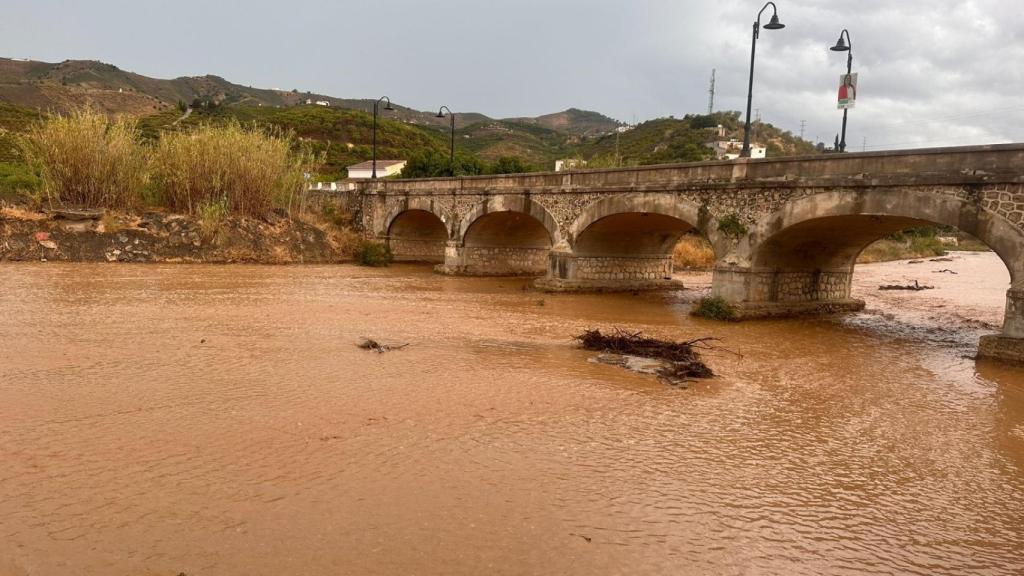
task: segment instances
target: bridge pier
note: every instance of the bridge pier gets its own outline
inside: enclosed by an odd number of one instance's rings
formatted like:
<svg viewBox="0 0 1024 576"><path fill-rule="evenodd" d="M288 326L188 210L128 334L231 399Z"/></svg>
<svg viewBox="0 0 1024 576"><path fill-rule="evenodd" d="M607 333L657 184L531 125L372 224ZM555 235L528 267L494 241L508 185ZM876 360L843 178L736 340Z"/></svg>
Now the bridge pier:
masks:
<svg viewBox="0 0 1024 576"><path fill-rule="evenodd" d="M682 286L681 282L672 279L673 265L671 255L611 256L581 256L568 251L552 251L549 255L546 276L536 282L536 286L544 290L558 292L581 291L624 291L662 289Z"/></svg>
<svg viewBox="0 0 1024 576"><path fill-rule="evenodd" d="M983 336L979 344L978 357L999 360L1016 364L1024 365L1024 285L1015 285L1008 289L1003 329L1001 334Z"/></svg>
<svg viewBox="0 0 1024 576"><path fill-rule="evenodd" d="M443 274L459 276L539 276L544 274L549 249L545 248L538 248L495 246L465 246L456 241L449 241L445 247L443 263L435 267L436 271Z"/></svg>
<svg viewBox="0 0 1024 576"><path fill-rule="evenodd" d="M861 311L865 305L864 300L851 298L852 269L822 270L755 270L725 266L720 266L715 269L712 282L712 295L724 299L732 305L740 319L780 317L827 312Z"/></svg>

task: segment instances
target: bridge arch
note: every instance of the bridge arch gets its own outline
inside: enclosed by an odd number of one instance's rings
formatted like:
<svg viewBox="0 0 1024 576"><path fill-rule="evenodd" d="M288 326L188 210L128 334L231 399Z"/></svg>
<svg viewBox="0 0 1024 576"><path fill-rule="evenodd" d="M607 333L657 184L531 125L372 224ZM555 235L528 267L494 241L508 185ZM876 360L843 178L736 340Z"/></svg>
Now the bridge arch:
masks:
<svg viewBox="0 0 1024 576"><path fill-rule="evenodd" d="M385 219L380 235L384 237L396 260L400 261L443 262L447 242L451 234L449 220L443 211L437 209L431 201L418 198L410 198L391 211Z"/></svg>
<svg viewBox="0 0 1024 576"><path fill-rule="evenodd" d="M451 228L450 219L433 201L425 198L411 197L404 200L400 205L393 208L387 215L381 223L381 229L378 230L378 234L385 237L391 229L396 219L400 217L403 213L410 211L421 211L430 213L438 219L444 226L449 236Z"/></svg>
<svg viewBox="0 0 1024 576"><path fill-rule="evenodd" d="M654 214L671 218L688 224L690 228L703 229L703 224L700 207L694 203L669 193L635 193L605 197L586 206L572 224L567 234L569 242L575 247L581 235L594 224L609 217L630 214Z"/></svg>
<svg viewBox="0 0 1024 576"><path fill-rule="evenodd" d="M491 197L477 205L462 217L457 240L464 245L468 231L483 218L491 214L509 212L527 215L539 223L546 230L550 245L557 244L561 237L560 231L557 223L548 210L527 195L500 195Z"/></svg>
<svg viewBox="0 0 1024 576"><path fill-rule="evenodd" d="M860 309L864 303L851 297L852 277L857 258L868 245L890 234L909 228L938 224L952 226L977 238L992 249L1006 265L1011 278L1004 318L1003 337L1024 339L1024 232L1002 216L986 209L966 191L928 189L916 191L888 188L858 189L824 192L792 201L759 222L749 236L748 266L716 268L713 290L716 295L737 303L744 316L771 316L823 310Z"/></svg>
<svg viewBox="0 0 1024 576"><path fill-rule="evenodd" d="M955 227L977 238L996 252L1008 268L1013 282L1024 281L1024 233L1002 216L984 209L980 204L959 195L875 188L826 192L804 197L787 203L779 210L760 221L750 235L751 262L754 268L784 269L789 267L852 268L861 252L873 242L895 232L909 228L935 224Z"/></svg>
<svg viewBox="0 0 1024 576"><path fill-rule="evenodd" d="M570 250L552 252L547 276L539 285L547 289L560 290L586 289L605 290L634 290L676 285L673 279L673 250L683 235L694 230L705 232L702 211L698 205L669 193L633 193L606 197L584 207L565 235Z"/></svg>
<svg viewBox="0 0 1024 576"><path fill-rule="evenodd" d="M523 275L536 276L544 273L551 248L560 241L561 235L557 223L547 209L526 195L501 195L491 197L477 205L462 218L456 238L456 257L454 262L446 261L446 268L465 274L492 275Z"/></svg>

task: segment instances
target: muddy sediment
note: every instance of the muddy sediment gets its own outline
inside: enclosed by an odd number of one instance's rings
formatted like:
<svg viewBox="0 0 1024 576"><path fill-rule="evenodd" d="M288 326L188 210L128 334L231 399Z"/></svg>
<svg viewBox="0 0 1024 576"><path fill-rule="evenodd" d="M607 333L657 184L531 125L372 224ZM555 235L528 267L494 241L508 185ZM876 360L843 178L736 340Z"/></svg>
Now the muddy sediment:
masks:
<svg viewBox="0 0 1024 576"><path fill-rule="evenodd" d="M5 208L0 211L0 261L137 262L240 263L286 264L291 263L333 263L350 259L339 247L327 230L283 213L274 213L264 219L228 217L214 230L205 229L195 217L154 211L136 215L69 214L65 212L42 212Z"/></svg>

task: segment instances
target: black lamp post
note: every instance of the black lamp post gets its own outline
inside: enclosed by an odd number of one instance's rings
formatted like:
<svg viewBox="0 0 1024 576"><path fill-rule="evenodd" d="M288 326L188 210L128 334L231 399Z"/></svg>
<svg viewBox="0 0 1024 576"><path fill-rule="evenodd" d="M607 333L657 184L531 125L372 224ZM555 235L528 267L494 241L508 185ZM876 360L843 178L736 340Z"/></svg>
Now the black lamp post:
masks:
<svg viewBox="0 0 1024 576"><path fill-rule="evenodd" d="M852 41L850 38L848 30L844 29L841 33L835 46L831 47L830 50L838 52L847 52L847 77L850 77L852 69ZM848 109L844 107L841 137L837 150L839 152L845 152L846 144L846 134Z"/></svg>
<svg viewBox="0 0 1024 576"><path fill-rule="evenodd" d="M454 171L454 157L455 121L455 114L446 106L442 106L439 110L437 117L441 119L445 117L444 111L447 111L450 118L450 156L449 169L451 176L455 176Z"/></svg>
<svg viewBox="0 0 1024 576"><path fill-rule="evenodd" d="M373 121L372 169L371 178L376 179L377 177L376 166L377 152L377 120L379 112L379 105L382 101L386 101L386 105L383 110L389 111L393 111L394 109L391 104L390 100L387 96L383 96L374 103Z"/></svg>
<svg viewBox="0 0 1024 576"><path fill-rule="evenodd" d="M741 157L750 157L751 110L752 102L752 92L754 73L754 66L756 43L759 36L760 24L760 18L764 11L771 5L773 12L770 22L763 27L769 30L775 30L784 28L783 24L779 22L776 5L769 0L758 13L757 18L753 25L751 54L746 115L746 119L744 129L744 141L741 153Z"/></svg>

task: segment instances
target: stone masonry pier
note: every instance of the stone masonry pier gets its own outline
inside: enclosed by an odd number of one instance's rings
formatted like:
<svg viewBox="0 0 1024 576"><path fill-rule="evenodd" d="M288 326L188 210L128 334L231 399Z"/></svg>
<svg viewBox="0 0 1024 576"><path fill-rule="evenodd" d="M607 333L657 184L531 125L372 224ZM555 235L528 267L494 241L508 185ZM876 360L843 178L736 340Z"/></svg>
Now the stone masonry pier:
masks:
<svg viewBox="0 0 1024 576"><path fill-rule="evenodd" d="M984 339L981 354L1024 362L1024 144L712 162L619 169L439 179L363 181L356 186L351 203L367 236L388 243L399 260L433 262L445 274L538 276L537 286L547 290L635 290L672 285L672 250L681 236L691 231L707 238L715 250L713 294L730 302L745 318L778 316L857 309L864 305L849 294L856 256L870 243L900 230L927 225L950 225L974 236L992 248L1006 264L1012 279L1002 334Z"/></svg>

